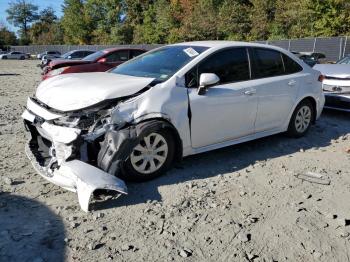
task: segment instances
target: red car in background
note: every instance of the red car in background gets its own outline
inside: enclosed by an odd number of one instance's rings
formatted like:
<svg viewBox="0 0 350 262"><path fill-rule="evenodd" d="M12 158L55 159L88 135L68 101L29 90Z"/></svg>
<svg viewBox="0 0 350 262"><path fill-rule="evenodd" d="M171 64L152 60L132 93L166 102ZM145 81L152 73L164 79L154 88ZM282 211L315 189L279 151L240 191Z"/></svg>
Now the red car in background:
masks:
<svg viewBox="0 0 350 262"><path fill-rule="evenodd" d="M62 74L72 73L95 72L103 72L121 64L126 61L146 52L147 50L142 49L126 48L108 48L110 49L101 50L87 56L81 60L52 60L49 64L44 70L42 80L48 79L48 78Z"/></svg>

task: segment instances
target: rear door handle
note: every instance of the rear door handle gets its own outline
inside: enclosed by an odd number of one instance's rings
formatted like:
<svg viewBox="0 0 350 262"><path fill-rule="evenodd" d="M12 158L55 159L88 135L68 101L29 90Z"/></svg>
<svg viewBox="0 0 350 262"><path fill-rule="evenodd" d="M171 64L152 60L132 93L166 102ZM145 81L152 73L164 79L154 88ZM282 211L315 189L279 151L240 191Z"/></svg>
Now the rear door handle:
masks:
<svg viewBox="0 0 350 262"><path fill-rule="evenodd" d="M244 92L244 94L250 96L256 94L256 90L254 89L250 89L252 90L248 90Z"/></svg>
<svg viewBox="0 0 350 262"><path fill-rule="evenodd" d="M293 86L296 85L296 81L294 80L290 80L288 83L289 86Z"/></svg>

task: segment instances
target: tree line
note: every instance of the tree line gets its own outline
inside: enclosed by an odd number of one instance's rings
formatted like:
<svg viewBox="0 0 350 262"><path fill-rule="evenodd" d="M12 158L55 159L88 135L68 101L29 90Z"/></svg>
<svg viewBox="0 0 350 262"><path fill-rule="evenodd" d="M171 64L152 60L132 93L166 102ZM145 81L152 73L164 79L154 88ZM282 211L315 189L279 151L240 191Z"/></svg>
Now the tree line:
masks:
<svg viewBox="0 0 350 262"><path fill-rule="evenodd" d="M26 0L18 0L11 3L7 11L7 21L20 29L17 37L4 26L0 26L0 45L13 44L136 44L171 43L183 41L204 40L241 40L245 41L266 40L311 37L326 37L350 34L350 0L344 0L191 0L64 0L62 7L62 17L58 18L52 8L47 8L39 12L39 7Z"/></svg>

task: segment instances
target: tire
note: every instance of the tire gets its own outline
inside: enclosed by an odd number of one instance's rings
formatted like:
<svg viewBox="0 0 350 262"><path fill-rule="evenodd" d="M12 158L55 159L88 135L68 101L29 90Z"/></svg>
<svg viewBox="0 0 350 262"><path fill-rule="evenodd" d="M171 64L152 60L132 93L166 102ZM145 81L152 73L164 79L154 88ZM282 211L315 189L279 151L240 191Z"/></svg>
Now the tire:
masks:
<svg viewBox="0 0 350 262"><path fill-rule="evenodd" d="M167 130L163 129L158 130L146 135L144 139L140 143L133 151L124 164L123 169L119 177L127 181L138 182L143 182L151 180L165 173L171 166L173 162L175 153L175 144L174 139L171 133ZM159 152L157 152L149 148L154 148ZM147 147L146 140L148 143L151 147ZM156 155L158 157L152 157ZM153 165L150 163L153 162Z"/></svg>
<svg viewBox="0 0 350 262"><path fill-rule="evenodd" d="M309 130L311 126L315 113L312 104L309 100L302 100L298 105L294 111L290 121L287 133L289 136L298 138L304 136Z"/></svg>
<svg viewBox="0 0 350 262"><path fill-rule="evenodd" d="M7 56L3 56L2 59L8 59Z"/></svg>
<svg viewBox="0 0 350 262"><path fill-rule="evenodd" d="M22 56L18 59L21 60L25 60L25 58L26 57Z"/></svg>

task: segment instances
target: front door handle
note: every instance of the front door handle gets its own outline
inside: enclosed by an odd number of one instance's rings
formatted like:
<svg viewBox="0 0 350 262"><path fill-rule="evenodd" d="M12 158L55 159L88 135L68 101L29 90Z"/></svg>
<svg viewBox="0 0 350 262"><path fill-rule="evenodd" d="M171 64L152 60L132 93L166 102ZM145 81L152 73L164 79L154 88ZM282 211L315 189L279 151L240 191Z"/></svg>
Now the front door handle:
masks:
<svg viewBox="0 0 350 262"><path fill-rule="evenodd" d="M290 80L288 83L289 86L295 86L297 82L294 80Z"/></svg>
<svg viewBox="0 0 350 262"><path fill-rule="evenodd" d="M244 92L244 95L250 96L256 94L256 90L254 89L250 89L252 90L248 90Z"/></svg>

